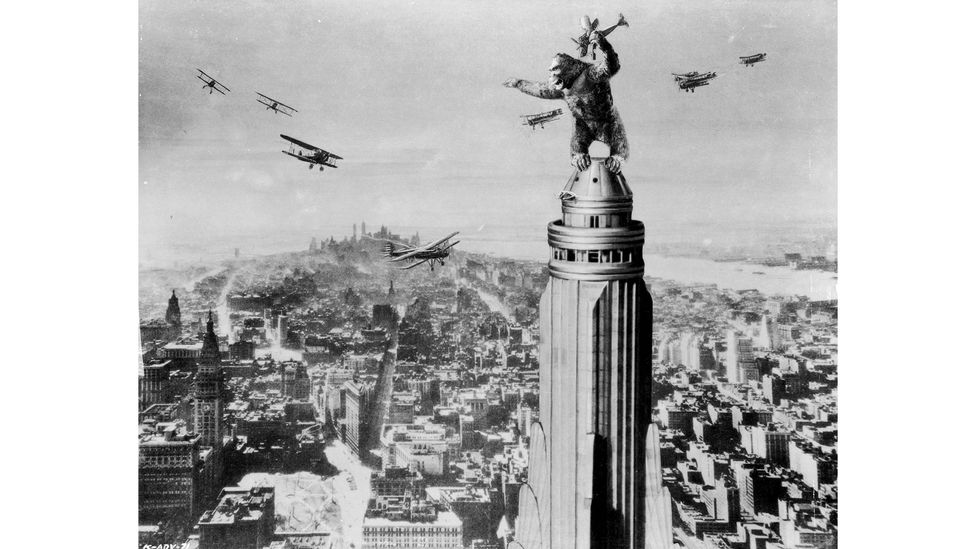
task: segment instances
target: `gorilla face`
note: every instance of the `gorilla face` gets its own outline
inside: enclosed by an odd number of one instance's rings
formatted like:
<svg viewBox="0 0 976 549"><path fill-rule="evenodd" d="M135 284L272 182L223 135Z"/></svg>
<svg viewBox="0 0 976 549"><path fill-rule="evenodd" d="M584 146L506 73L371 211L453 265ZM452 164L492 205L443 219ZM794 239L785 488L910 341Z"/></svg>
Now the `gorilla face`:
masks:
<svg viewBox="0 0 976 549"><path fill-rule="evenodd" d="M560 53L553 58L549 71L549 83L552 88L559 90L563 90L569 88L580 74L585 70L587 63L578 60L566 54Z"/></svg>

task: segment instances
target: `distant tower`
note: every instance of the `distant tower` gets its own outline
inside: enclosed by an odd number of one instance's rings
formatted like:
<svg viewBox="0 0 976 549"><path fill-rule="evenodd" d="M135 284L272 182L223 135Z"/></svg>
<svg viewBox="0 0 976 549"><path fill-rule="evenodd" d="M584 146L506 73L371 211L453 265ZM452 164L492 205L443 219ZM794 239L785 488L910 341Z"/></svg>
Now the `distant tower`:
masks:
<svg viewBox="0 0 976 549"><path fill-rule="evenodd" d="M169 298L167 310L165 316L166 322L171 326L177 328L181 328L181 315L178 298L175 294L175 290L174 289L170 298Z"/></svg>
<svg viewBox="0 0 976 549"><path fill-rule="evenodd" d="M394 288L394 284L392 279L391 278L388 293L388 299L391 304L394 300L396 296L396 292Z"/></svg>
<svg viewBox="0 0 976 549"><path fill-rule="evenodd" d="M222 442L222 425L223 405L221 396L223 385L219 346L214 329L212 311L208 315L206 332L198 363L197 373L194 382L194 430L201 435L201 445L205 446L218 447Z"/></svg>
<svg viewBox="0 0 976 549"><path fill-rule="evenodd" d="M726 375L729 383L741 384L759 379L758 370L755 364L752 339L741 335L733 329L728 329L726 336Z"/></svg>
<svg viewBox="0 0 976 549"><path fill-rule="evenodd" d="M528 483L522 487L516 539L525 549L643 548L645 540L646 484L645 440L650 419L652 303L643 279L644 224L631 219L633 196L623 176L613 174L596 158L587 171L573 173L564 190L570 193L562 202L563 218L549 223L549 281L540 303L540 414L531 431Z"/></svg>
<svg viewBox="0 0 976 549"><path fill-rule="evenodd" d="M356 224L353 224L352 226L353 230L352 240L354 243L357 239L357 228Z"/></svg>
<svg viewBox="0 0 976 549"><path fill-rule="evenodd" d="M235 259L238 258L239 258L240 252L239 248L234 247L234 255Z"/></svg>
<svg viewBox="0 0 976 549"><path fill-rule="evenodd" d="M277 329L278 341L279 345L284 346L287 340L288 326L288 316L282 313L277 319Z"/></svg>
<svg viewBox="0 0 976 549"><path fill-rule="evenodd" d="M365 237L366 235L366 230L365 221L362 221L361 224L361 230L360 232L361 236Z"/></svg>

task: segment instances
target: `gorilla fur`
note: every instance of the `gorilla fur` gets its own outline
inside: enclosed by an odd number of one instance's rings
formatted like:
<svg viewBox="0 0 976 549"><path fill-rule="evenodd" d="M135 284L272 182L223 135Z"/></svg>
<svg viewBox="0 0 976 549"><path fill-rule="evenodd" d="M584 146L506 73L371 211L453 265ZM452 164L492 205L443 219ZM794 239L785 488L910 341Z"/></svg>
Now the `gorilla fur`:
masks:
<svg viewBox="0 0 976 549"><path fill-rule="evenodd" d="M591 143L597 139L610 147L610 157L605 160L608 168L615 173L619 172L623 160L627 159L629 151L625 130L619 114L614 105L609 81L620 69L619 58L602 33L594 32L591 39L604 53L603 61L594 65L561 52L555 56L549 69L550 77L548 82L531 82L520 79L510 79L505 82L505 86L516 88L526 94L545 99L564 99L575 120L575 127L571 142L571 164L579 170L587 169L590 164L588 150Z"/></svg>

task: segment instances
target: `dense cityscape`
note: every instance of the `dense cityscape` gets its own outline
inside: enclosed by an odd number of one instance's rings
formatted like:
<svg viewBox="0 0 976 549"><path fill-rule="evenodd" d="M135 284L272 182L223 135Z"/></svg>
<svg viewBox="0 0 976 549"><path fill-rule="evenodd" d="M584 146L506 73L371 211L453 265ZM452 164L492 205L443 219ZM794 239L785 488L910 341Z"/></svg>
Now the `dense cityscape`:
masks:
<svg viewBox="0 0 976 549"><path fill-rule="evenodd" d="M139 546L294 548L383 547L506 548L515 537L521 488L526 483L533 424L539 417L539 299L550 276L545 264L455 252L444 267L407 271L391 268L377 256L384 240L419 243L419 234L401 238L384 227L369 233L364 222L343 238L312 239L306 251L227 261L216 268L159 269L141 272L142 359L139 366ZM670 527L675 545L698 548L825 548L837 545L837 303L647 278L653 302L651 403L661 480L670 500Z"/></svg>

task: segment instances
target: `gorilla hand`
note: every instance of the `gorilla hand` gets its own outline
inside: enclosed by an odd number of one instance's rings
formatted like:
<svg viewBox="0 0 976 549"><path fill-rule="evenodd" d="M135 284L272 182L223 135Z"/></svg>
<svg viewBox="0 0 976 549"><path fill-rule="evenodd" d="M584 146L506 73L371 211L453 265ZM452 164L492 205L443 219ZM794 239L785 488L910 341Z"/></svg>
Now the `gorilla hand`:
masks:
<svg viewBox="0 0 976 549"><path fill-rule="evenodd" d="M590 156L585 153L573 153L571 156L571 165L580 171L586 170L591 164Z"/></svg>
<svg viewBox="0 0 976 549"><path fill-rule="evenodd" d="M610 155L604 162L607 167L611 172L615 174L619 173L622 167L623 159L621 155Z"/></svg>
<svg viewBox="0 0 976 549"><path fill-rule="evenodd" d="M514 78L508 78L503 84L503 86L511 88L515 88L519 85L520 79Z"/></svg>

